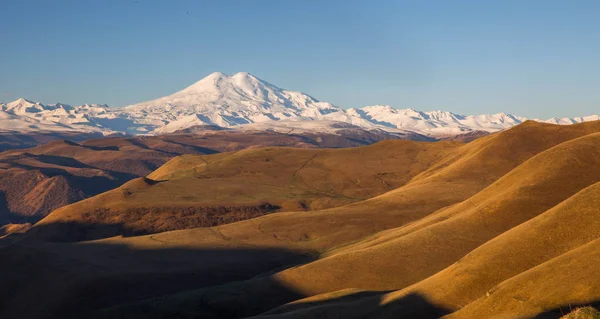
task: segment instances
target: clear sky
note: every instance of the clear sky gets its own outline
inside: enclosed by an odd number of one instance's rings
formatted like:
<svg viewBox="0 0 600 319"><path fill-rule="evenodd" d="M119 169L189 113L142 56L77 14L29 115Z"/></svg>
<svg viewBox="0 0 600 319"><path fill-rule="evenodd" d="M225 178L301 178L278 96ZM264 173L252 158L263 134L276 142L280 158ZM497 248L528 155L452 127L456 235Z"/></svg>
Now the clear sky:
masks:
<svg viewBox="0 0 600 319"><path fill-rule="evenodd" d="M155 0L82 0L63 1L0 0L0 102L23 97L45 103L106 103L113 106L122 106L171 94L217 70L229 74L245 71L283 88L301 91L344 108L387 103L397 108L413 108L426 111L441 109L465 114L507 112L532 117L576 116L600 113L600 1L555 0L441 1L265 0L213 1Z"/></svg>

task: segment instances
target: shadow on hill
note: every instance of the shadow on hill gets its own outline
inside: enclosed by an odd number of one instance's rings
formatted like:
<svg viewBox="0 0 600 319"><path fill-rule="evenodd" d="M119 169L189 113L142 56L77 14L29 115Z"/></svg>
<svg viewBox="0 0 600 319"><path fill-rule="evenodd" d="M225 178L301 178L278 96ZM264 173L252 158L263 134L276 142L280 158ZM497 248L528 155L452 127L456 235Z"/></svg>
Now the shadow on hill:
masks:
<svg viewBox="0 0 600 319"><path fill-rule="evenodd" d="M59 156L53 155L44 155L46 154L35 155L28 153L24 154L28 156L36 159L44 163L61 166L66 166L74 168L95 168L70 157Z"/></svg>
<svg viewBox="0 0 600 319"><path fill-rule="evenodd" d="M106 208L99 208L81 213L84 220L75 222L54 222L37 225L31 231L28 237L35 238L50 242L72 242L93 240L118 236L127 237L150 234L173 230L216 226L254 218L278 211L281 207L267 203L262 203L257 205L243 206L189 206L185 207L179 206L166 206L134 207L117 210L113 210ZM151 223L143 222L149 220L153 221Z"/></svg>
<svg viewBox="0 0 600 319"><path fill-rule="evenodd" d="M600 299L591 303L579 304L570 304L564 305L548 311L542 313L532 318L533 319L558 319L568 314L577 308L590 306L600 310Z"/></svg>
<svg viewBox="0 0 600 319"><path fill-rule="evenodd" d="M307 251L294 251L265 248L200 247L178 246L147 238L142 245L137 246L134 238L126 243L117 240L105 242L63 243L47 243L24 240L0 241L0 288L0 318L6 319L15 318L70 318L77 317L88 318L87 312L132 302L235 281L246 280L266 272L307 262L314 259L315 254ZM292 300L305 297L289 290L288 297Z"/></svg>
<svg viewBox="0 0 600 319"><path fill-rule="evenodd" d="M15 149L21 149L30 148L51 142L51 141L69 139L75 141L83 141L88 139L104 137L99 133L90 133L74 132L70 133L48 132L27 133L5 132L0 134L0 151Z"/></svg>
<svg viewBox="0 0 600 319"><path fill-rule="evenodd" d="M295 303L285 304L267 311L261 314L263 316L275 315L299 311L325 306L331 306L340 305L347 308L347 303L362 301L371 305L370 309L374 309L379 302L380 298L389 291L361 291L355 293L343 295L342 296L325 300L311 301L304 301ZM369 299L374 299L376 303Z"/></svg>
<svg viewBox="0 0 600 319"><path fill-rule="evenodd" d="M446 308L433 304L424 297L415 293L408 294L402 298L381 305L382 299L387 292L385 291L365 291L330 299L324 301L304 302L286 305L269 311L257 316L257 318L278 318L278 315L282 315L290 313L294 313L296 318L314 318L337 319L347 318L356 319L368 318L371 319L413 318L424 319L435 319L440 318L451 313L451 309Z"/></svg>
<svg viewBox="0 0 600 319"><path fill-rule="evenodd" d="M137 175L113 171L105 171L111 176L81 176L75 175L64 169L58 168L36 167L28 165L13 163L13 166L32 171L36 170L49 177L55 177L59 176L65 178L71 187L83 191L88 196L92 196L115 188L130 180L138 177ZM51 156L52 160L56 160L61 157L57 156ZM100 169L87 166L86 168L101 170Z"/></svg>
<svg viewBox="0 0 600 319"><path fill-rule="evenodd" d="M165 142L174 144L194 150L195 153L206 155L219 153L219 151L209 148L191 144L187 144L173 140L174 139L164 139Z"/></svg>
<svg viewBox="0 0 600 319"><path fill-rule="evenodd" d="M288 305L265 312L271 307L303 298L300 294L270 278L264 278L263 282L268 281L265 285L274 290L270 293L254 295L243 290L228 289L230 295L224 298L219 295L218 287L210 287L206 289L206 293L201 295L188 292L162 298L151 299L115 307L100 310L85 317L99 319L120 318L134 319L201 318L205 319L240 318L269 319L285 318L308 319L316 318L327 319L390 319L403 318L426 319L438 319L453 311L433 304L423 297L417 294L411 294L384 305L379 305L384 292L366 292L330 299L324 301L302 302ZM226 285L221 288L235 287L235 283ZM215 292L217 296L211 296L210 292Z"/></svg>
<svg viewBox="0 0 600 319"><path fill-rule="evenodd" d="M8 202L4 191L0 191L0 226L8 223L12 222L11 218L12 214L8 208Z"/></svg>
<svg viewBox="0 0 600 319"><path fill-rule="evenodd" d="M316 254L309 251L293 251L273 248L227 247L178 246L176 240L168 242L150 237L132 238L124 242L118 239L108 241L69 243L49 243L32 240L33 233L27 232L28 236L0 242L0 288L0 318L33 318L238 318L257 315L291 301L302 299L306 296L279 282L272 274L283 269L315 260ZM311 318L315 308L317 314L327 308L319 318L395 318L402 316L409 318L438 318L451 311L432 304L417 294L380 306L382 292L362 292L330 300L305 303L298 309L283 309L282 313L292 310L308 314L297 318ZM120 226L95 224L95 230ZM74 225L79 232L83 227Z"/></svg>
<svg viewBox="0 0 600 319"><path fill-rule="evenodd" d="M64 140L63 142L68 145L80 147L96 151L118 151L120 147L114 146L105 146L101 147L99 146L95 146L77 143L69 140ZM81 140L84 141L86 140Z"/></svg>
<svg viewBox="0 0 600 319"><path fill-rule="evenodd" d="M432 303L425 298L417 294L412 293L404 297L381 306L374 312L364 318L377 319L394 319L398 318L429 319L435 319L440 318L451 313L452 310Z"/></svg>
<svg viewBox="0 0 600 319"><path fill-rule="evenodd" d="M113 223L109 224L99 223L61 222L55 222L47 224L37 225L26 233L26 239L36 241L43 241L57 243L65 243L86 241L107 238L116 236L129 237L149 234L148 232L136 230L128 227L121 223Z"/></svg>

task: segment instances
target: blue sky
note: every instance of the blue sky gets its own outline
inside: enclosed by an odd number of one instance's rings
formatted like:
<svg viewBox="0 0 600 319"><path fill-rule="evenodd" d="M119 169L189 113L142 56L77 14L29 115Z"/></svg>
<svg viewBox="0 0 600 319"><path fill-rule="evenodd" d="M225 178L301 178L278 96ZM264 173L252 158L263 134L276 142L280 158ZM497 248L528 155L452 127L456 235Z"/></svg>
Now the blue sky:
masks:
<svg viewBox="0 0 600 319"><path fill-rule="evenodd" d="M376 104L389 104L395 107L428 110L442 109L465 114L507 112L532 117L577 116L600 112L600 1L509 0L495 1L365 1L265 0L213 1L85 0L59 1L1 0L0 5L0 102L22 97L46 103L62 102L71 104L98 103L120 106L168 95L217 70L228 74L245 71L281 87L304 92L344 108Z"/></svg>

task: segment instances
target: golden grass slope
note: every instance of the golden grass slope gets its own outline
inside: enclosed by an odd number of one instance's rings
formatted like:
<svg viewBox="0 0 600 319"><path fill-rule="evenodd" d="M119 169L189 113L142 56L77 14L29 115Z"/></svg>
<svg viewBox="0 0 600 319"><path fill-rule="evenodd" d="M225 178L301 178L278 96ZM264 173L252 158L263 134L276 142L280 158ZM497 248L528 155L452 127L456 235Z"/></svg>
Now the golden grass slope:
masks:
<svg viewBox="0 0 600 319"><path fill-rule="evenodd" d="M354 245L347 251L343 250L313 263L286 271L278 275L278 279L308 294L316 294L346 288L355 288L385 290L405 287L436 273L488 240L536 216L600 179L600 134L592 134L553 147L533 157L476 195L461 203L406 227L398 229L396 233L386 233L383 239L376 236ZM304 278L315 278L311 282Z"/></svg>
<svg viewBox="0 0 600 319"><path fill-rule="evenodd" d="M446 156L451 151L463 145L455 142L421 143L409 141L386 141L371 146L343 149L304 149L276 148L256 149L205 156L182 156L172 160L144 179L134 180L117 189L57 210L34 227L34 234L50 239L54 234L42 234L44 227L54 223L68 223L103 224L120 223L129 229L151 232L211 225L199 217L205 210L218 209L230 210L269 207L284 210L300 211L338 206L366 199L398 187ZM173 219L173 215L184 209L190 209L201 214L178 215ZM153 218L144 218L151 213ZM103 214L96 213L101 209Z"/></svg>
<svg viewBox="0 0 600 319"><path fill-rule="evenodd" d="M460 310L447 317L450 318L494 318L533 317L561 306L566 308L570 305L587 304L600 300L600 276L598 276L598 262L600 258L600 239L597 239L550 260L505 281L495 286L488 296L483 296Z"/></svg>
<svg viewBox="0 0 600 319"><path fill-rule="evenodd" d="M339 209L317 211L310 214L294 214L281 218L268 219L261 223L261 232L273 233L281 240L310 242L311 247L323 250L349 242L384 229L396 227L418 219L446 206L459 202L476 193L530 157L554 145L598 129L597 123L568 127L564 127L529 122L497 135L485 137L468 144L447 143L443 144L420 143L408 141L389 141L367 147L344 150L315 151L325 153L312 159L314 150L251 150L205 157L211 161L207 169L201 158L191 158L191 164L183 164L187 159L180 159L151 176L158 179L173 173L174 179L152 185L142 181L132 182L116 190L56 211L39 225L64 222L105 223L122 223L136 234L207 225L206 221L186 218L180 212L172 219L169 212L189 208L192 212L207 207L237 206L252 207L265 202L289 210L303 210L306 205L324 208L360 201ZM144 218L150 207L164 207L158 220ZM396 187L411 180L394 191L365 201L361 200L390 189L397 178ZM45 238L50 239L55 235L46 233ZM103 208L102 214L92 213ZM268 152L274 152L275 156L269 157Z"/></svg>
<svg viewBox="0 0 600 319"><path fill-rule="evenodd" d="M544 263L548 260L584 245L600 237L600 184L594 184L533 219L509 230L475 249L450 267L406 289L388 295L380 301L381 305L392 304L415 293L437 305L450 309L458 309L483 296L482 300L494 294L496 284ZM526 175L521 178L529 190L520 194L522 198L536 198L528 206L513 193L509 198L504 197L503 203L511 203L501 216L510 219L514 211L522 213L545 207L544 201L585 183L600 180L596 162L600 156L594 153L597 148L598 133L559 146L533 158L521 166L535 176L545 170L544 178L538 178L540 186L549 185L553 188L540 192L530 192L537 188ZM571 274L572 278L564 282L562 295L555 286L553 293L559 295L545 306L526 306L534 308L537 313L527 314L532 316L562 305L588 303L600 299L600 286L594 281L598 278L589 267L578 263L571 264L573 269L562 274ZM404 260L403 254L388 250L374 256L354 246L354 253L361 258L350 265L338 261L337 266L344 270L352 269L350 276L337 275L340 280L354 282L360 287L362 281L372 285L374 281L363 276L369 267L356 268L361 262L381 272L377 278L393 283L394 269L386 269L380 265L374 266L372 260L377 260L377 256L390 256L387 261L396 265L414 261L417 256ZM461 318L514 318L524 310L505 310L510 314L496 313L485 306L481 306L478 314L460 311L455 314ZM461 234L471 234L474 238L478 238L476 228L464 230L459 226L468 225L469 221L464 219L451 228ZM481 216L485 223L481 224L481 229L493 235L494 220L489 214ZM326 306L311 311L303 310L303 317L307 318L331 312ZM305 267L318 265L331 258L326 258L285 272L294 272ZM593 253L595 247L589 247L591 264L597 264L600 260ZM368 317L385 317L391 313L387 311L371 313ZM377 239L387 245L399 246L388 235L387 240ZM419 245L424 255L432 255L427 245ZM364 300L355 305L357 312L364 311ZM539 164L543 157L548 157L547 161L554 169ZM570 178L558 179L552 177L552 171L554 175L571 174ZM446 249L465 246L465 243L450 243ZM326 300L334 298L337 294L327 294L319 297ZM445 240L452 241L453 237L444 233ZM476 206L481 214L485 207ZM569 168L564 164L570 164L578 169ZM526 300L538 300L539 295ZM587 296L579 300L578 295ZM580 271L586 275L574 274ZM511 172L505 179L516 172ZM407 270L405 276L411 275ZM411 246L400 246L405 249ZM346 304L346 308L354 307ZM338 318L333 316L324 318Z"/></svg>
<svg viewBox="0 0 600 319"><path fill-rule="evenodd" d="M419 293L448 307L459 308L488 293L492 292L495 285L505 280L600 237L600 182L590 186L535 218L503 233L475 249L451 266L407 289L404 293Z"/></svg>
<svg viewBox="0 0 600 319"><path fill-rule="evenodd" d="M86 137L91 138L95 134L49 134L17 136L18 134L0 136L12 140L29 139L33 146L44 141L49 143L26 149L13 150L0 153L0 225L8 223L36 222L52 211L60 207L114 188L133 178L147 175L173 157L182 154L212 154L220 152L271 146L305 147L309 148L326 147L345 147L370 144L384 138L398 138L397 136L372 134L365 131L357 135L317 134L312 136L271 132L246 132L224 131L214 132L209 130L193 134L170 134L158 136L97 138L77 143L65 140L54 140L58 138L72 138L80 141Z"/></svg>
<svg viewBox="0 0 600 319"><path fill-rule="evenodd" d="M407 301L417 294L432 304L445 309L459 309L467 304L464 309L453 314L448 318L504 318L531 317L552 311L562 306L568 309L569 305L587 304L600 300L600 288L596 266L600 259L596 255L599 250L597 245L600 232L600 183L596 183L533 219L517 226L480 246L446 269L406 289L386 295L364 298L354 302L337 302L340 295L354 294L358 292L345 290L305 299L270 312L260 318L392 318L396 315L409 315L413 308L405 309ZM513 294L513 290L502 290L502 281L509 280L517 287L543 285L549 285L547 278L561 277L563 282L557 280L549 289L522 289L523 295ZM562 256L573 251L579 251L585 247L584 257L576 260ZM539 267L548 273L544 276L540 276L534 281L522 273L541 271ZM569 265L560 267L558 261L545 262L558 258ZM314 301L327 301L326 305L313 306ZM490 306L489 301L497 297L502 299ZM496 296L497 291L503 292Z"/></svg>
<svg viewBox="0 0 600 319"><path fill-rule="evenodd" d="M356 196L357 200L349 204L321 210L282 212L215 227L188 229L127 238L114 237L99 242L116 246L132 247L133 251L179 248L194 249L266 249L308 253L317 260L283 270L272 267L268 273L254 278L109 309L103 314L109 318L122 315L128 318L165 318L176 315L209 318L239 317L256 315L292 301L299 301L264 314L265 318L381 318L409 317L436 318L450 312L458 318L481 318L535 316L569 303L591 303L598 299L598 277L592 273L598 263L597 183L600 179L600 123L593 122L569 126L558 126L528 122L510 130L479 139L469 144L436 144L434 151L419 143L403 142L416 152L410 153L392 141L350 150L324 150L315 157L312 150L266 149L198 157L180 157L153 173L147 181L135 181L121 188L54 212L28 235L44 237L44 229L63 222L85 223L82 212L109 205L140 205L144 202L181 205L186 199L177 197L190 186L199 202L216 204L220 201L249 204L248 198L274 203L284 198L311 203L336 196ZM73 247L90 247L94 242L54 244L29 242L15 244L38 248L68 264L125 263L127 259L118 249L83 256ZM129 268L127 274L169 272L156 257ZM378 174L387 169L397 172L396 187L388 191L378 184ZM126 214L121 213L100 224L117 225ZM253 182L253 188L232 186L232 181ZM100 298L100 305L113 306L124 302ZM84 273L80 285L98 277L92 273ZM75 291L65 290L58 300L69 300ZM215 275L199 268L195 273L198 278ZM216 255L210 261L217 264L228 259L225 255ZM195 185L213 185L204 194ZM123 267L112 275L125 276ZM143 223L152 224L158 220L144 219ZM276 164L295 163L289 167ZM579 292L570 294L573 287Z"/></svg>

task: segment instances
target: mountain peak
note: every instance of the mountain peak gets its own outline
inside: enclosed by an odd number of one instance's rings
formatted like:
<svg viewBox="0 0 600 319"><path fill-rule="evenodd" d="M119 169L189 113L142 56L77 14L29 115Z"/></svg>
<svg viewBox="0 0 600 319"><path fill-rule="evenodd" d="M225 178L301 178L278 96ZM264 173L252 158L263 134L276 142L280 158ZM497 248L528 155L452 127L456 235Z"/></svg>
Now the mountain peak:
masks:
<svg viewBox="0 0 600 319"><path fill-rule="evenodd" d="M15 100L6 104L7 109L11 109L18 108L27 107L37 105L42 105L39 103L33 102L23 98L19 98Z"/></svg>
<svg viewBox="0 0 600 319"><path fill-rule="evenodd" d="M208 100L212 101L231 94L237 95L238 94L254 96L249 92L257 92L262 91L266 87L270 87L271 90L279 91L280 89L262 80L247 72L238 72L231 76L221 72L213 72L204 78L169 97L179 96L178 97L195 95L204 97L199 100Z"/></svg>
<svg viewBox="0 0 600 319"><path fill-rule="evenodd" d="M220 78L229 77L227 74L220 72L213 72L201 80L208 79L216 79Z"/></svg>
<svg viewBox="0 0 600 319"><path fill-rule="evenodd" d="M200 80L200 81L208 79L213 79L236 78L248 77L251 78L258 79L258 78L250 73L246 72L238 72L230 76L226 73L220 72L217 71L212 73Z"/></svg>
<svg viewBox="0 0 600 319"><path fill-rule="evenodd" d="M19 98L13 101L8 103L9 104L22 104L26 103L31 104L35 104L35 102L30 101L24 98Z"/></svg>

